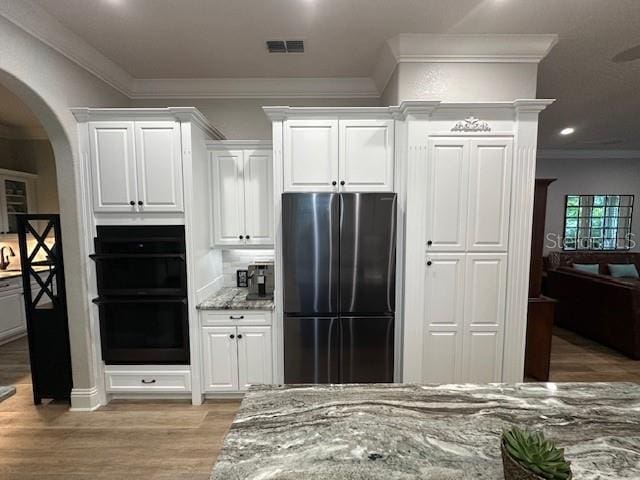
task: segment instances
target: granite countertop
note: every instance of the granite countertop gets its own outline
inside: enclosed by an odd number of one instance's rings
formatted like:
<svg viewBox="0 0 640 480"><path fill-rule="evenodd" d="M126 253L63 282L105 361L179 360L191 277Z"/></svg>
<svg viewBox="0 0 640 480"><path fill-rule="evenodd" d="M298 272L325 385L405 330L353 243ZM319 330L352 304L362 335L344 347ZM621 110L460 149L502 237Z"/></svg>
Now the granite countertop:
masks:
<svg viewBox="0 0 640 480"><path fill-rule="evenodd" d="M640 478L640 385L631 383L585 383L543 384L531 383L512 385L445 385L441 386L385 385L260 386L252 388L245 397L227 436L212 475L213 480L269 479L274 480L339 480L417 480L503 479L499 442L502 429L515 424L542 430L565 449L576 480L616 480Z"/></svg>
<svg viewBox="0 0 640 480"><path fill-rule="evenodd" d="M20 277L22 276L22 270L0 270L0 279L5 279L3 280L10 279ZM47 266L33 266L34 271L39 272L45 271L50 268Z"/></svg>
<svg viewBox="0 0 640 480"><path fill-rule="evenodd" d="M224 287L196 307L203 310L273 310L274 306L273 300L247 300L246 296L248 292L247 288Z"/></svg>

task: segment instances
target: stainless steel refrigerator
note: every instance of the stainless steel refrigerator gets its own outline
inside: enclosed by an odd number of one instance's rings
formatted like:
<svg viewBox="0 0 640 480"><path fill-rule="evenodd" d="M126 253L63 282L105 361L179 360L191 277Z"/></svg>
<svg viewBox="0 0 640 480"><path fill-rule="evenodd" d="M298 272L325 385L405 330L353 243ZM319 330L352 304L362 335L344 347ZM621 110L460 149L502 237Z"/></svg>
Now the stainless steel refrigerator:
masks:
<svg viewBox="0 0 640 480"><path fill-rule="evenodd" d="M282 200L284 310L284 383L364 383L393 381L396 235L396 195L392 193L283 193Z"/></svg>

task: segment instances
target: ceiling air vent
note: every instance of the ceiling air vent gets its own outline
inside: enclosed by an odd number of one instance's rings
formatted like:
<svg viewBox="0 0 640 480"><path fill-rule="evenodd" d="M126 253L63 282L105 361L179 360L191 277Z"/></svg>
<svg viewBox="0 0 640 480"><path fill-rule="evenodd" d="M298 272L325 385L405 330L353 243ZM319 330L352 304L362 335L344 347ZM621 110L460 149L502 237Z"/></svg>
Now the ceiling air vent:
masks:
<svg viewBox="0 0 640 480"><path fill-rule="evenodd" d="M267 48L270 53L304 53L304 40L292 40L284 41L278 40L276 41L272 40L270 41L266 41Z"/></svg>
<svg viewBox="0 0 640 480"><path fill-rule="evenodd" d="M303 40L287 40L286 43L287 52L290 53L303 53L304 51L304 44Z"/></svg>
<svg viewBox="0 0 640 480"><path fill-rule="evenodd" d="M266 42L268 50L271 53L286 53L286 49L285 42L283 41L268 41Z"/></svg>

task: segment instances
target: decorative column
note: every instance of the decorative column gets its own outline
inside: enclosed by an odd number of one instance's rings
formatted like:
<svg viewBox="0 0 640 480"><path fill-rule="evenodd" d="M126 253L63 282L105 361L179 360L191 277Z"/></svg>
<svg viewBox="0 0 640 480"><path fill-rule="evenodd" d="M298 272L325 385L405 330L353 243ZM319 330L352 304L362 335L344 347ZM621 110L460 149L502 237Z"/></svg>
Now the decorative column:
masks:
<svg viewBox="0 0 640 480"><path fill-rule="evenodd" d="M515 122L514 156L512 170L512 193L510 211L507 299L503 357L503 370L502 381L511 383L523 381L528 295L531 240L536 161L538 122L539 113L555 100L540 99L538 100L514 100Z"/></svg>

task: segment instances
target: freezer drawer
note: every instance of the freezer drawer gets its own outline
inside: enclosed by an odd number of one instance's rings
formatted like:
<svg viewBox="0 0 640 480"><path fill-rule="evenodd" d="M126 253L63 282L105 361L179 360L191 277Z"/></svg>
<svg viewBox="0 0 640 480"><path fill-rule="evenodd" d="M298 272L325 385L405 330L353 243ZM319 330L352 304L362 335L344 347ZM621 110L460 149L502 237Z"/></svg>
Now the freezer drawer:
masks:
<svg viewBox="0 0 640 480"><path fill-rule="evenodd" d="M285 359L284 378L285 383L292 384L316 384L339 383L339 319L335 317L294 317L284 316L284 355Z"/></svg>
<svg viewBox="0 0 640 480"><path fill-rule="evenodd" d="M341 317L341 360L340 365L341 383L388 383L393 382L394 354L394 317Z"/></svg>

